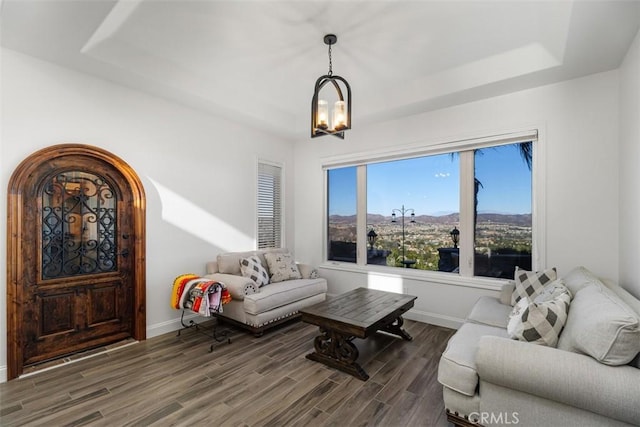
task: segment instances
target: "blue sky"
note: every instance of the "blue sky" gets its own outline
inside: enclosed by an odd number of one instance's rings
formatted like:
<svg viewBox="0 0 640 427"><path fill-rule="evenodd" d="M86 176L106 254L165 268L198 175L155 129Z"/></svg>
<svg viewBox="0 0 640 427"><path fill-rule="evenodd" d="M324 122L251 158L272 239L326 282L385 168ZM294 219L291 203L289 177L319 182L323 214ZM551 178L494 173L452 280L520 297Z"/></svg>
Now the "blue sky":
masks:
<svg viewBox="0 0 640 427"><path fill-rule="evenodd" d="M393 209L399 209L404 205L406 209L413 208L416 214L440 215L459 211L459 156L441 155L367 165L367 193L368 213L390 215ZM531 173L521 157L516 144L484 149L476 154L476 175L483 185L479 192L478 212L517 213L531 213ZM330 186L329 215L354 215L356 207L355 190L356 180L355 167L330 170Z"/></svg>

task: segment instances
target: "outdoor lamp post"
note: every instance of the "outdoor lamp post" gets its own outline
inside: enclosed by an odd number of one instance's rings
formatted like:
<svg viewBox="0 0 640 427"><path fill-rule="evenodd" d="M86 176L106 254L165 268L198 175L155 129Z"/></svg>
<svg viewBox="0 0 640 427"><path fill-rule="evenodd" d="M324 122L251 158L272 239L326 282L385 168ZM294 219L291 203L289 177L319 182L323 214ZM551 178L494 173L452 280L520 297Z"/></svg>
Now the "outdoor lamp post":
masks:
<svg viewBox="0 0 640 427"><path fill-rule="evenodd" d="M377 234L373 228L368 232L367 236L369 245L370 245L370 249L373 250L374 245L376 240L377 240Z"/></svg>
<svg viewBox="0 0 640 427"><path fill-rule="evenodd" d="M458 248L459 238L460 231L454 226L454 229L449 232L451 233L449 233L452 239L454 246L454 248Z"/></svg>
<svg viewBox="0 0 640 427"><path fill-rule="evenodd" d="M410 213L410 223L415 223L415 216L414 209L405 209L403 204L401 209L392 209L392 218L391 222L397 222L396 213L397 211L401 215L402 233L402 260L404 266L407 267L406 259L405 254L405 218L406 214Z"/></svg>

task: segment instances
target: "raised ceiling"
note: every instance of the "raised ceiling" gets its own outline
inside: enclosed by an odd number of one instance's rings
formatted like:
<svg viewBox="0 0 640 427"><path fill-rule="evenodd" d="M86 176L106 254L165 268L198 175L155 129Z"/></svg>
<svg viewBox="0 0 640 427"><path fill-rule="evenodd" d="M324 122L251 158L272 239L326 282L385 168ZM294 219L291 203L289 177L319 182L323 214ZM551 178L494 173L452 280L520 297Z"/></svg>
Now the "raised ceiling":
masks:
<svg viewBox="0 0 640 427"><path fill-rule="evenodd" d="M617 68L621 62L640 26L640 1L402 1L323 1L55 0L1 0L1 42L4 47L240 122L294 141L309 141L310 102L315 80L328 71L327 47L322 41L326 32L338 34L338 42L333 49L333 72L349 80L353 91L353 128L361 126Z"/></svg>

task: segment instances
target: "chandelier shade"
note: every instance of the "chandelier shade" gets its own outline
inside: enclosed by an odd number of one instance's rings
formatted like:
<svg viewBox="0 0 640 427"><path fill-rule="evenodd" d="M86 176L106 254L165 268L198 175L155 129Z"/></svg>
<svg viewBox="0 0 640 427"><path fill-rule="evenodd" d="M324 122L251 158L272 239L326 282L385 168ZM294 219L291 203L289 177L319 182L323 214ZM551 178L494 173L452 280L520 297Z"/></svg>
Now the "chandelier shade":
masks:
<svg viewBox="0 0 640 427"><path fill-rule="evenodd" d="M333 135L344 140L344 131L351 128L351 89L349 83L342 77L333 74L332 67L331 46L337 42L337 38L334 34L329 34L324 37L325 44L329 45L329 72L316 80L312 101L311 116L311 138L327 135ZM332 109L330 115L328 99L332 101Z"/></svg>

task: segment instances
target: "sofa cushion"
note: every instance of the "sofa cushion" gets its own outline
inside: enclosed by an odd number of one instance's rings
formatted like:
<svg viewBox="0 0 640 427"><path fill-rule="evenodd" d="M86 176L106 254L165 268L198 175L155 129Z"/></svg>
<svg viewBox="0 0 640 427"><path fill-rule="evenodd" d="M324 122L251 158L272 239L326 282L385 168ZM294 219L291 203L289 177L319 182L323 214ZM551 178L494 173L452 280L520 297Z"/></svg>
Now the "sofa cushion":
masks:
<svg viewBox="0 0 640 427"><path fill-rule="evenodd" d="M471 312L465 321L469 322L504 328L506 329L508 321L508 317L513 308L511 305L505 305L497 298L489 296L481 296L474 305Z"/></svg>
<svg viewBox="0 0 640 427"><path fill-rule="evenodd" d="M241 275L240 260L256 254L256 251L251 251L247 252L233 252L221 254L217 255L218 272L228 274Z"/></svg>
<svg viewBox="0 0 640 427"><path fill-rule="evenodd" d="M478 382L475 358L478 347L478 343L481 337L487 335L508 338L506 329L486 325L471 323L464 323L450 339L446 348L440 359L438 371L438 381L443 385L451 389L468 396L474 396Z"/></svg>
<svg viewBox="0 0 640 427"><path fill-rule="evenodd" d="M516 266L514 275L515 287L513 294L512 293L511 305L514 305L523 297L535 298L542 290L547 283L556 280L557 276L555 268L534 272L521 269Z"/></svg>
<svg viewBox="0 0 640 427"><path fill-rule="evenodd" d="M630 308L635 312L638 317L640 317L640 300L636 298L626 290L620 286L613 282L609 280L602 280L603 284L614 293Z"/></svg>
<svg viewBox="0 0 640 427"><path fill-rule="evenodd" d="M275 283L290 280L301 279L302 277L297 265L293 257L290 253L275 253L269 252L264 254L269 270L270 278L270 282Z"/></svg>
<svg viewBox="0 0 640 427"><path fill-rule="evenodd" d="M572 302L565 328L560 337L558 348L569 351L586 354L607 365L620 365L628 363L640 352L640 320L634 311L609 289L597 284L591 284L577 291Z"/></svg>
<svg viewBox="0 0 640 427"><path fill-rule="evenodd" d="M567 288L557 280L546 286L542 293L532 301L528 298L522 298L517 302L509 316L507 331L510 337L523 341L555 347L557 344L560 333L566 322L571 296Z"/></svg>
<svg viewBox="0 0 640 427"><path fill-rule="evenodd" d="M269 283L269 276L266 270L263 266L260 260L257 255L253 255L246 258L242 258L240 261L240 267L242 276L246 277L252 280L259 287L260 287Z"/></svg>
<svg viewBox="0 0 640 427"><path fill-rule="evenodd" d="M289 251L285 248L268 248L254 251L236 252L230 252L217 255L217 270L212 272L216 272L230 274L241 275L240 262L241 258L246 258L253 255L257 256L260 260L262 265L267 271L269 273L267 264L264 255L266 253L283 253Z"/></svg>
<svg viewBox="0 0 640 427"><path fill-rule="evenodd" d="M327 283L325 279L320 278L318 279L304 279L290 280L274 283L260 288L260 292L249 295L245 295L244 306L246 312L252 314L258 314L319 294L326 293L327 289Z"/></svg>
<svg viewBox="0 0 640 427"><path fill-rule="evenodd" d="M584 267L579 266L571 270L567 275L563 276L563 280L566 286L574 296L583 288L589 285L594 284L598 286L604 286L602 282L598 277Z"/></svg>

